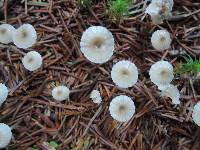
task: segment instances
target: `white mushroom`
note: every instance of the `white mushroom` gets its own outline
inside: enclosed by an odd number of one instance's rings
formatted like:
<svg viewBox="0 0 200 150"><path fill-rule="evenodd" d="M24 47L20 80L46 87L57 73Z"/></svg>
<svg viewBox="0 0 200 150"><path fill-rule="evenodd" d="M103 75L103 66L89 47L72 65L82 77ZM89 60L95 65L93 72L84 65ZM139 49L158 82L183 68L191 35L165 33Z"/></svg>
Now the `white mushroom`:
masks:
<svg viewBox="0 0 200 150"><path fill-rule="evenodd" d="M132 86L137 82L138 78L138 70L135 64L131 62L126 60L123 60L118 62L112 67L111 76L111 77L114 83L118 86L122 88L127 88Z"/></svg>
<svg viewBox="0 0 200 150"><path fill-rule="evenodd" d="M162 90L165 86L169 85L171 81L172 81L174 77L173 72L173 66L169 62L161 60L162 61L159 61L152 65L149 72L150 77L151 81L155 84Z"/></svg>
<svg viewBox="0 0 200 150"><path fill-rule="evenodd" d="M93 27L89 27L83 34L81 38L80 47L80 49L86 58L90 61L96 63L100 63L98 64L104 63L110 59L113 54L114 48L114 39L112 34L109 30L104 27L100 26L91 26Z"/></svg>
<svg viewBox="0 0 200 150"><path fill-rule="evenodd" d="M37 52L35 51L31 51L29 52L22 58L22 62L24 66L27 70L32 71L39 69L41 67L43 59L42 60L42 56Z"/></svg>
<svg viewBox="0 0 200 150"><path fill-rule="evenodd" d="M24 48L25 49L31 47L36 43L37 35L35 28L30 24L24 24L21 26L16 30L15 31L13 34L13 41L16 46L20 48Z"/></svg>
<svg viewBox="0 0 200 150"><path fill-rule="evenodd" d="M90 97L94 103L99 104L102 102L102 99L99 91L98 90L94 90L90 93Z"/></svg>
<svg viewBox="0 0 200 150"><path fill-rule="evenodd" d="M0 83L0 104L1 106L3 102L7 99L8 93L8 89L4 84Z"/></svg>
<svg viewBox="0 0 200 150"><path fill-rule="evenodd" d="M179 104L180 104L180 93L177 87L171 84L169 84L169 85L162 89L161 95L163 96L170 97L172 99L172 103L176 105Z"/></svg>
<svg viewBox="0 0 200 150"><path fill-rule="evenodd" d="M70 91L68 87L64 86L59 86L55 87L52 91L52 95L55 100L60 101L67 100L69 97Z"/></svg>
<svg viewBox="0 0 200 150"><path fill-rule="evenodd" d="M1 25L0 26L0 41L1 43L6 44L10 43L14 40L12 38L14 31L15 33L15 28L11 25L7 24L3 24Z"/></svg>
<svg viewBox="0 0 200 150"><path fill-rule="evenodd" d="M109 110L112 117L116 120L120 122L125 122L131 119L135 112L135 105L131 98L127 96L123 95L122 95L115 97L110 103Z"/></svg>
<svg viewBox="0 0 200 150"><path fill-rule="evenodd" d="M173 0L152 0L150 4L146 9L145 13L149 14L151 17L153 23L155 24L159 24L163 23L163 20L167 19L171 16L171 12L174 4Z"/></svg>
<svg viewBox="0 0 200 150"><path fill-rule="evenodd" d="M172 41L170 35L170 33L166 30L158 30L156 31L152 34L151 41L153 47L157 50L162 50L169 49Z"/></svg>
<svg viewBox="0 0 200 150"><path fill-rule="evenodd" d="M195 123L199 126L200 126L200 102L198 102L194 107L193 109L192 118Z"/></svg>
<svg viewBox="0 0 200 150"><path fill-rule="evenodd" d="M3 123L0 123L0 148L4 148L10 143L12 136L11 128L7 125Z"/></svg>

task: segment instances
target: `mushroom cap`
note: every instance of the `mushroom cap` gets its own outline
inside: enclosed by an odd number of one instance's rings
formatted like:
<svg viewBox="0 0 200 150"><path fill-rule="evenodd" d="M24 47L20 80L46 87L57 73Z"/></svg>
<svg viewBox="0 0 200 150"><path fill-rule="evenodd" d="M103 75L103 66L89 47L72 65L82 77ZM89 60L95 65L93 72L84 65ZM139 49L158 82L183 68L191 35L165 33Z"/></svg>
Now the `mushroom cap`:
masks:
<svg viewBox="0 0 200 150"><path fill-rule="evenodd" d="M112 34L107 28L100 26L91 26L93 27L89 27L83 34L81 38L80 47L80 49L86 58L90 61L94 63L98 63L99 64L104 63L110 59L113 54L114 50L114 39Z"/></svg>
<svg viewBox="0 0 200 150"><path fill-rule="evenodd" d="M135 64L131 62L126 60L124 60L117 62L112 68L111 73L111 77L114 83L118 86L122 88L127 88L132 86L137 82L138 78L138 70Z"/></svg>
<svg viewBox="0 0 200 150"><path fill-rule="evenodd" d="M58 101L62 101L68 99L69 97L70 91L68 87L64 86L59 86L55 87L52 91L52 95L54 99Z"/></svg>
<svg viewBox="0 0 200 150"><path fill-rule="evenodd" d="M20 48L24 48L25 49L33 46L36 42L37 38L37 34L35 28L30 24L24 24L17 29L15 31L13 34L13 41L16 46Z"/></svg>
<svg viewBox="0 0 200 150"><path fill-rule="evenodd" d="M30 71L34 71L41 67L43 61L42 57L38 52L34 51L32 51L28 52L22 59L22 62L25 68Z"/></svg>
<svg viewBox="0 0 200 150"><path fill-rule="evenodd" d="M0 25L0 41L1 43L6 44L11 43L13 40L12 35L13 37L13 33L14 33L16 29L11 25L7 24L4 24Z"/></svg>
<svg viewBox="0 0 200 150"><path fill-rule="evenodd" d="M125 122L131 119L135 112L135 105L131 98L125 95L121 95L119 96L118 96L112 99L112 101L110 103L109 110L112 117L116 120L120 122Z"/></svg>
<svg viewBox="0 0 200 150"><path fill-rule="evenodd" d="M169 62L161 60L162 61L159 61L152 65L149 72L150 77L151 81L159 87L160 87L160 89L164 88L165 86L169 85L169 84L173 79L174 78L173 71L173 67Z"/></svg>
<svg viewBox="0 0 200 150"><path fill-rule="evenodd" d="M193 109L192 116L193 121L199 126L200 126L200 116L199 118L200 114L200 102L198 102L194 107Z"/></svg>
<svg viewBox="0 0 200 150"><path fill-rule="evenodd" d="M4 84L0 83L0 105L7 99L8 93L8 89Z"/></svg>
<svg viewBox="0 0 200 150"><path fill-rule="evenodd" d="M100 104L102 101L102 99L99 91L98 90L94 90L90 93L90 97L94 103Z"/></svg>
<svg viewBox="0 0 200 150"><path fill-rule="evenodd" d="M7 125L3 123L0 123L0 148L4 148L10 143L12 136L11 128Z"/></svg>
<svg viewBox="0 0 200 150"><path fill-rule="evenodd" d="M164 50L170 48L171 43L172 41L170 35L170 33L166 30L158 30L156 31L152 34L151 41L153 47L158 50Z"/></svg>
<svg viewBox="0 0 200 150"><path fill-rule="evenodd" d="M164 88L161 93L161 95L168 97L172 99L172 103L176 105L176 104L180 104L180 93L177 87L171 84L170 84Z"/></svg>

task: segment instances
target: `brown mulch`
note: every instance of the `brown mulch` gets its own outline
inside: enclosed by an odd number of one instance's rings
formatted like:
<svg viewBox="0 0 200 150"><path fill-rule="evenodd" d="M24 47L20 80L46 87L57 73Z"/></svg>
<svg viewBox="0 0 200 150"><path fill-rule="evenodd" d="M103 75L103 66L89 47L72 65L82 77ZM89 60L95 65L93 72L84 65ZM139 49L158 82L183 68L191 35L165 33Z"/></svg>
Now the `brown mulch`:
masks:
<svg viewBox="0 0 200 150"><path fill-rule="evenodd" d="M182 60L182 56L188 54L194 57L198 58L200 54L200 0L175 0L175 5L173 9L173 17L168 21L161 25L157 26L153 25L147 17L144 18L144 13L141 11L124 18L120 24L116 24L105 12L107 6L105 1L98 0L94 1L89 9L79 9L75 0L46 0L46 5L37 5L30 0L16 0L11 3L7 0L5 0L6 6L3 10L4 16L1 16L1 23L5 23L5 17L7 23L14 25L17 28L20 24L27 23L34 25L38 34L38 42L31 49L20 49L12 44L8 45L0 44L0 81L6 84L10 89L9 96L5 103L1 106L0 114L0 122L4 122L12 127L13 135L12 141L6 150L25 150L32 147L43 150L48 150L45 145L50 141L56 141L59 145L58 150L109 150L113 149L120 150L196 150L200 149L200 128L193 123L191 116L191 108L196 102L200 100L200 81L195 81L190 77L177 77L173 82L181 92L181 106L174 106L169 98L162 98L156 87L150 80L148 75L148 71L151 65L158 60L163 59L170 61L175 66ZM115 53L110 61L101 65L93 64L86 59L80 51L79 43L82 34L85 29L93 25L101 25L107 27L113 34L115 38ZM113 64L122 59L127 59L132 61L138 66L140 74L137 84L133 87L128 89L121 89L115 86L110 77L110 71ZM108 110L109 103L113 97L121 94L125 94L133 98L136 105L136 114L129 122L121 124L114 121L111 117ZM153 49L150 43L150 38L153 31L164 28L171 32L173 36L172 48L163 52L160 52ZM36 50L43 56L44 62L43 67L34 72L27 72L20 61L24 54L31 50ZM62 102L55 102L50 94L53 87L61 84L67 85L71 90L70 101ZM93 103L89 97L89 93L94 89L99 89L103 98L103 103L99 106ZM141 9L146 4L147 0L137 0L133 10Z"/></svg>

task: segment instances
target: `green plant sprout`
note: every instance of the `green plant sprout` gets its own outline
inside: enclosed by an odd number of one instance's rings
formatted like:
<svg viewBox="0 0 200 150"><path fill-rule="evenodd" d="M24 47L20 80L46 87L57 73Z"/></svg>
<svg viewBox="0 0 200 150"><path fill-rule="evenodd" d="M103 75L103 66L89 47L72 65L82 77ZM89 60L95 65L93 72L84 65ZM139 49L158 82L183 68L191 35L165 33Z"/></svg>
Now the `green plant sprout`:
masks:
<svg viewBox="0 0 200 150"><path fill-rule="evenodd" d="M108 6L109 4L109 8L108 11L111 17L118 21L120 21L120 20L123 16L128 14L129 5L131 4L131 0L110 0Z"/></svg>
<svg viewBox="0 0 200 150"><path fill-rule="evenodd" d="M89 6L91 4L91 0L78 0L78 6L81 8L85 8Z"/></svg>
<svg viewBox="0 0 200 150"><path fill-rule="evenodd" d="M186 56L188 57L182 57L184 58L186 62L181 65L177 70L177 73L180 74L188 73L192 73L196 76L198 76L198 75L200 72L200 58L198 59L194 59L190 56Z"/></svg>
<svg viewBox="0 0 200 150"><path fill-rule="evenodd" d="M49 143L52 147L56 149L56 147L57 149L59 145L58 144L56 141L50 141Z"/></svg>

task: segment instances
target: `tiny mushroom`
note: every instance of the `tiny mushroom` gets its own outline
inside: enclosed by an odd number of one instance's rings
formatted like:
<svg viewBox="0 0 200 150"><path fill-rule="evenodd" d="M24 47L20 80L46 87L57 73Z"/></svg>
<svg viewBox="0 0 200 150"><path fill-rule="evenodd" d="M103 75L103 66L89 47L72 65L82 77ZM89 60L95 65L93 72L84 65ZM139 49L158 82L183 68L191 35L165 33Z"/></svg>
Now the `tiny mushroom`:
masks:
<svg viewBox="0 0 200 150"><path fill-rule="evenodd" d="M17 29L15 31L13 34L13 41L15 45L19 48L23 48L25 49L31 47L36 43L37 35L35 28L30 24L24 24Z"/></svg>
<svg viewBox="0 0 200 150"><path fill-rule="evenodd" d="M0 104L1 106L3 102L7 99L8 93L8 89L4 84L0 83Z"/></svg>
<svg viewBox="0 0 200 150"><path fill-rule="evenodd" d="M156 31L152 34L151 41L153 47L157 50L162 50L169 49L172 41L170 35L170 33L166 30L158 30Z"/></svg>
<svg viewBox="0 0 200 150"><path fill-rule="evenodd" d="M22 62L25 68L30 71L34 71L40 68L42 65L43 60L42 57L38 52L34 51L32 51L28 52L22 59Z"/></svg>
<svg viewBox="0 0 200 150"><path fill-rule="evenodd" d="M172 64L167 61L160 60L162 61L159 61L152 65L149 72L150 78L153 83L157 85L160 90L162 90L165 86L169 85L171 81L172 81L174 77L173 72L173 68Z"/></svg>
<svg viewBox="0 0 200 150"><path fill-rule="evenodd" d="M93 27L89 27L83 34L81 38L80 47L80 49L86 58L90 61L94 63L102 64L109 60L113 54L114 50L114 39L112 34L107 28L100 26L91 26Z"/></svg>
<svg viewBox="0 0 200 150"><path fill-rule="evenodd" d="M0 41L1 43L6 44L11 43L13 41L12 37L15 30L17 30L11 25L7 24L4 24L0 25Z"/></svg>
<svg viewBox="0 0 200 150"><path fill-rule="evenodd" d="M99 91L98 90L94 90L90 93L90 97L94 103L100 104L102 101L102 99Z"/></svg>
<svg viewBox="0 0 200 150"><path fill-rule="evenodd" d="M70 91L68 87L64 86L60 85L62 86L59 86L55 87L52 91L52 95L55 100L60 101L67 100L69 97Z"/></svg>
<svg viewBox="0 0 200 150"><path fill-rule="evenodd" d="M146 9L145 13L146 13L150 15L153 23L156 24L162 24L163 22L163 20L167 19L171 16L171 12L174 4L173 0L152 0L150 4Z"/></svg>
<svg viewBox="0 0 200 150"><path fill-rule="evenodd" d="M169 84L169 85L162 89L161 95L163 96L170 97L172 99L172 103L176 105L179 104L180 104L180 93L177 87L171 84Z"/></svg>
<svg viewBox="0 0 200 150"><path fill-rule="evenodd" d="M138 78L138 70L135 64L131 62L126 60L124 60L117 62L112 68L111 73L111 77L114 83L118 86L122 88L127 88L132 86L137 82Z"/></svg>
<svg viewBox="0 0 200 150"><path fill-rule="evenodd" d="M199 126L200 126L200 116L199 118L200 114L200 102L198 102L194 107L193 109L192 116L193 121Z"/></svg>
<svg viewBox="0 0 200 150"><path fill-rule="evenodd" d="M116 120L120 122L125 122L131 119L135 112L135 105L131 98L125 95L121 95L116 97L110 102L109 110L112 117Z"/></svg>
<svg viewBox="0 0 200 150"><path fill-rule="evenodd" d="M12 136L11 128L7 125L3 123L0 123L0 148L4 148L10 143Z"/></svg>

